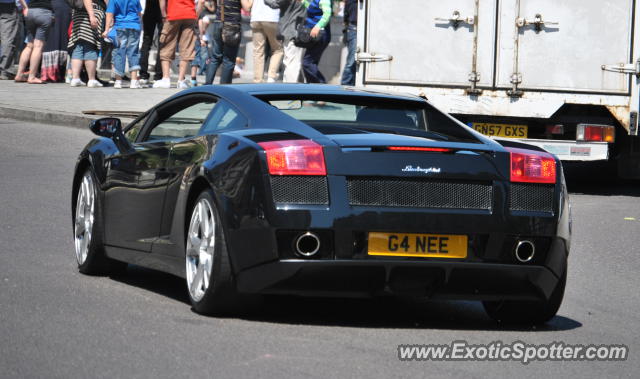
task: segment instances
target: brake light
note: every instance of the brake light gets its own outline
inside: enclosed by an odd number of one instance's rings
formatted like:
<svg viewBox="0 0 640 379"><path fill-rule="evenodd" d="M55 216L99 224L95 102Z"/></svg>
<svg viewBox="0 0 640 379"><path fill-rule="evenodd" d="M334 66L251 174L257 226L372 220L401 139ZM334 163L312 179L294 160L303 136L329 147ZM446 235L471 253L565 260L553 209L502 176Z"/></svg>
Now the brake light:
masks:
<svg viewBox="0 0 640 379"><path fill-rule="evenodd" d="M610 125L586 124L578 124L576 134L576 140L583 141L594 141L611 142L615 142L615 127Z"/></svg>
<svg viewBox="0 0 640 379"><path fill-rule="evenodd" d="M286 140L278 141L262 142L258 144L266 151L267 164L271 175L326 175L326 168L322 146L310 140Z"/></svg>
<svg viewBox="0 0 640 379"><path fill-rule="evenodd" d="M441 148L419 147L406 147L396 146L392 146L387 148L389 149L387 150L396 151L414 151L435 152L450 152L453 150L446 148Z"/></svg>
<svg viewBox="0 0 640 379"><path fill-rule="evenodd" d="M547 183L552 184L556 182L556 162L554 156L548 153L514 148L506 148L510 153L510 178L512 182L541 183Z"/></svg>

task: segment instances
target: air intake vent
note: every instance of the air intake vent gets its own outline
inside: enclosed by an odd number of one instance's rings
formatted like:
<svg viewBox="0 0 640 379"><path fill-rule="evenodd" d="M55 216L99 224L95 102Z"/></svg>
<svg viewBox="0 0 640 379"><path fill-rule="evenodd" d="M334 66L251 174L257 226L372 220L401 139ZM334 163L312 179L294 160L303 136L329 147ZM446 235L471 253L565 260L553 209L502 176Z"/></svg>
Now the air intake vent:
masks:
<svg viewBox="0 0 640 379"><path fill-rule="evenodd" d="M416 207L422 208L473 209L488 210L492 209L493 186L488 183L476 183L413 179L383 178L348 178L349 205L358 206Z"/></svg>
<svg viewBox="0 0 640 379"><path fill-rule="evenodd" d="M553 211L554 185L530 184L511 184L510 210L523 211L551 212Z"/></svg>
<svg viewBox="0 0 640 379"><path fill-rule="evenodd" d="M271 186L273 194L273 199L275 203L294 204L311 204L324 205L329 204L329 200L327 178L323 176L271 176Z"/></svg>

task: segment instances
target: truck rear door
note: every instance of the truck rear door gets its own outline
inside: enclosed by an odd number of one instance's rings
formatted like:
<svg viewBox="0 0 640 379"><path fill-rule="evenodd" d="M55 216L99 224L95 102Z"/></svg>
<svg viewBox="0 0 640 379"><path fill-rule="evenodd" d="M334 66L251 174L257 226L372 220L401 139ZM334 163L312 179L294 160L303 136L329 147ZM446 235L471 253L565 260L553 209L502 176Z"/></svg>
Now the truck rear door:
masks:
<svg viewBox="0 0 640 379"><path fill-rule="evenodd" d="M497 71L497 88L515 88L522 91L541 90L626 94L629 90L629 76L602 69L603 64L617 66L631 61L631 42L633 26L634 0L587 1L581 0L538 0L534 1L516 0L504 0L499 3Z"/></svg>
<svg viewBox="0 0 640 379"><path fill-rule="evenodd" d="M358 56L359 62L366 62L364 84L428 85L461 87L465 88L473 85L488 86L493 85L493 79L496 13L496 0L404 0L400 1L378 0L367 0L364 8L366 23L364 41L364 50Z"/></svg>

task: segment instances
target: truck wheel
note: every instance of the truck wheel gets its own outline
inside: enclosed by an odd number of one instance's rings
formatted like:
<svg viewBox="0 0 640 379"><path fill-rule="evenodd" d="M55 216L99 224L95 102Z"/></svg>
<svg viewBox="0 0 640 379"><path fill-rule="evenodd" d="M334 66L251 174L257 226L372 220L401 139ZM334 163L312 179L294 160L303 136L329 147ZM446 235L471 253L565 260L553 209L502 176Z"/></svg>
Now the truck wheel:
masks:
<svg viewBox="0 0 640 379"><path fill-rule="evenodd" d="M499 323L512 324L535 325L543 324L552 319L556 314L559 309L563 299L567 275L567 268L548 300L544 301L514 301L510 300L496 301L484 301L483 304L485 310L490 317Z"/></svg>

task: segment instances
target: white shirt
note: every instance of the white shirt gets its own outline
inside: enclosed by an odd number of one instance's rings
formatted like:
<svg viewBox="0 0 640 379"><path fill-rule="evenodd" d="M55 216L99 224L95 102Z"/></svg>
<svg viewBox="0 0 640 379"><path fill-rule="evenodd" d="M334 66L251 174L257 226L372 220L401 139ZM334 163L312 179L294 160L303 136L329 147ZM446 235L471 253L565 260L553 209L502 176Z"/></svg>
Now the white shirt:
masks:
<svg viewBox="0 0 640 379"><path fill-rule="evenodd" d="M265 4L263 0L254 0L253 5L251 9L251 22L279 22L280 9L273 9Z"/></svg>

